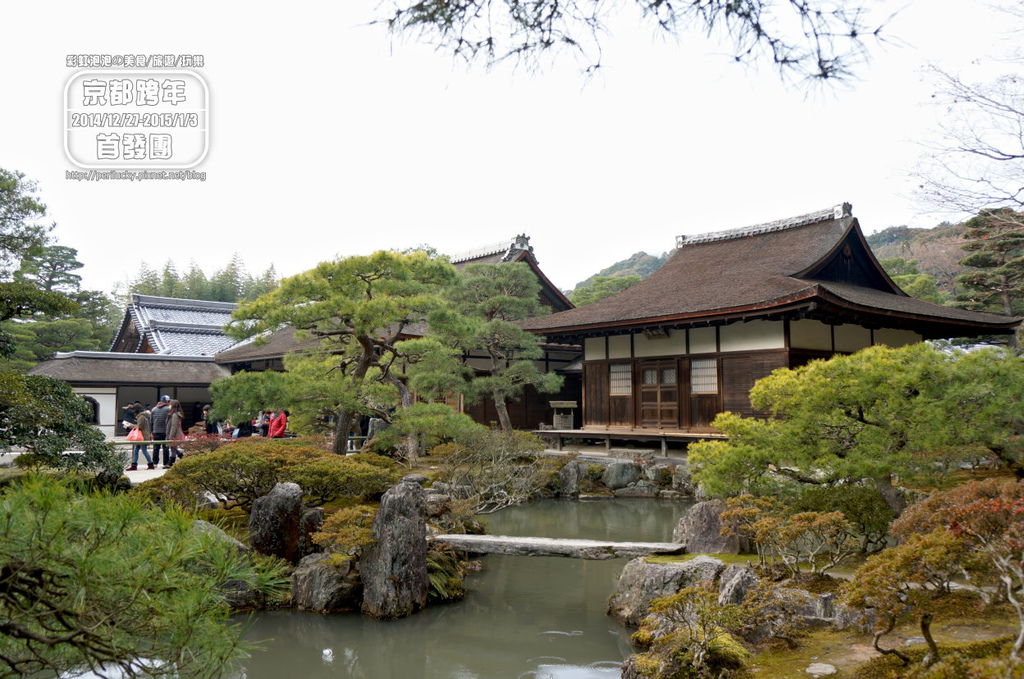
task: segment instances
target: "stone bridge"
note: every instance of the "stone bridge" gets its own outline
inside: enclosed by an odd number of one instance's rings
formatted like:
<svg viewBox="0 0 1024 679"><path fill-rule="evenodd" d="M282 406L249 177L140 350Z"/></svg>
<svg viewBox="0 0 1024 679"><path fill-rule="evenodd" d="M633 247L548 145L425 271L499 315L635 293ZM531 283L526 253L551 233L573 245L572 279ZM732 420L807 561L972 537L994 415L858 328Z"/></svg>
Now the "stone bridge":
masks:
<svg viewBox="0 0 1024 679"><path fill-rule="evenodd" d="M480 535L446 534L429 538L433 542L447 545L459 550L476 553L486 554L490 553L526 556L556 556L596 560L601 560L622 557L632 557L656 554L680 554L685 552L684 544L674 543L619 542L593 540L506 536L500 535Z"/></svg>

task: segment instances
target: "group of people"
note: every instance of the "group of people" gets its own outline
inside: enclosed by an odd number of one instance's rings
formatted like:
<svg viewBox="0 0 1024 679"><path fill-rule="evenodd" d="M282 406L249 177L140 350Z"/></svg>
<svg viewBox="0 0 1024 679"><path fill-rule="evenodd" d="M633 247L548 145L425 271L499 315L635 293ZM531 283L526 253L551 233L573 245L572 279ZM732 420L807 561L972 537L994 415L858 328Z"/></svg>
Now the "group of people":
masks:
<svg viewBox="0 0 1024 679"><path fill-rule="evenodd" d="M229 435L233 438L246 438L256 436L271 438L284 438L286 435L288 411L282 409L275 411L260 411L254 419L241 421L238 425L232 425L229 420L219 424L221 435Z"/></svg>
<svg viewBox="0 0 1024 679"><path fill-rule="evenodd" d="M163 469L169 469L181 454L176 442L184 439L184 413L179 401L164 394L153 408L144 407L139 400L125 407L122 425L129 430L129 439L141 441L132 446L131 464L126 469L132 471L137 470L139 453L146 459L147 469L153 470L160 461L161 449L163 453ZM149 453L149 445L143 441L153 441L153 457Z"/></svg>
<svg viewBox="0 0 1024 679"><path fill-rule="evenodd" d="M160 463L160 453L163 449L163 469L169 469L181 455L177 442L183 440L185 436L183 411L180 402L164 395L153 408L138 401L124 407L122 426L129 431L128 439L138 441L132 448L131 464L125 470L132 471L138 470L138 459L141 452L147 464L147 469L152 470ZM228 422L215 421L211 417L211 406L207 405L202 408L206 434L230 435L234 438L257 436L272 438L285 438L288 414L286 410L260 411L255 419L244 421L235 428ZM145 441L152 441L153 457L149 453L149 444Z"/></svg>

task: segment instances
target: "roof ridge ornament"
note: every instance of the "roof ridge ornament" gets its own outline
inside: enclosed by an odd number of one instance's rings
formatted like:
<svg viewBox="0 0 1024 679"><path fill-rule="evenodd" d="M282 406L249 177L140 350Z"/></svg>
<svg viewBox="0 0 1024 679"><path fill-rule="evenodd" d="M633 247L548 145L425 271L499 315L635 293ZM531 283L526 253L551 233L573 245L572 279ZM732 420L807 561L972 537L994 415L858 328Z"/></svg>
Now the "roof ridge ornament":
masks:
<svg viewBox="0 0 1024 679"><path fill-rule="evenodd" d="M520 234L508 239L503 240L492 244L465 251L449 254L449 261L454 264L488 256L504 253L503 261L508 261L518 251L525 250L532 253L533 249L529 242L530 238L527 234Z"/></svg>
<svg viewBox="0 0 1024 679"><path fill-rule="evenodd" d="M814 223L844 218L852 216L852 206L848 201L829 208L805 214L749 226L718 231L701 233L693 235L681 235L676 237L676 247L704 243L735 239L785 230Z"/></svg>

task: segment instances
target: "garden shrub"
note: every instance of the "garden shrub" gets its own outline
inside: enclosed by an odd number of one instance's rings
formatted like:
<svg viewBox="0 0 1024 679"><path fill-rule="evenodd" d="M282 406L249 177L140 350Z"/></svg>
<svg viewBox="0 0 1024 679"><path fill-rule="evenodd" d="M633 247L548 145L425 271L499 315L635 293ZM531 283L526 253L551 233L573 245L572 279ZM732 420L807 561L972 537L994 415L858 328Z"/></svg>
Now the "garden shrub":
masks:
<svg viewBox="0 0 1024 679"><path fill-rule="evenodd" d="M874 552L885 547L890 522L895 518L895 514L875 487L861 485L838 485L840 486L806 488L788 503L793 512L814 512L825 513L839 511L851 522L856 529L860 539L862 553Z"/></svg>
<svg viewBox="0 0 1024 679"><path fill-rule="evenodd" d="M218 499L224 507L236 505L249 512L255 499L268 494L278 482L296 482L303 488L305 501L309 504L323 504L343 497L358 498L380 495L398 476L397 469L388 469L381 463L374 465L329 453L306 442L297 443L298 439L252 439L230 443L210 452L188 456L179 462L161 478L166 479L165 484L179 483L183 486L153 488L154 500L179 502L186 491L190 491L193 496L209 493Z"/></svg>
<svg viewBox="0 0 1024 679"><path fill-rule="evenodd" d="M453 496L457 499L475 498L476 513L489 513L505 507L523 503L539 492L548 479L535 455L544 449L543 441L529 433L516 431L481 430L460 444L435 447L431 454L437 456L439 469L436 479L451 484Z"/></svg>
<svg viewBox="0 0 1024 679"><path fill-rule="evenodd" d="M187 457L179 461L165 474L164 478L179 479L196 494L204 492L211 494L220 500L225 507L236 504L249 511L254 500L269 493L278 481L279 466L267 455L244 444L240 443L222 447L209 453Z"/></svg>
<svg viewBox="0 0 1024 679"><path fill-rule="evenodd" d="M232 438L211 434L202 433L190 437L182 442L179 446L179 450L183 458L189 456L211 452L228 443L232 442Z"/></svg>
<svg viewBox="0 0 1024 679"><path fill-rule="evenodd" d="M653 639L649 653L663 660L660 671L652 676L696 679L709 676L725 676L743 666L751 654L731 634L743 624L742 608L734 604L719 605L717 588L708 581L680 590L677 594L653 600L649 609L654 620L659 619L672 625L675 629L670 635Z"/></svg>
<svg viewBox="0 0 1024 679"><path fill-rule="evenodd" d="M51 459L43 455L32 453L22 453L13 459L12 466L19 469L32 470L36 471L50 466Z"/></svg>
<svg viewBox="0 0 1024 679"><path fill-rule="evenodd" d="M352 461L376 466L389 471L400 471L401 465L392 458L373 453L360 453L346 455L344 459Z"/></svg>
<svg viewBox="0 0 1024 679"><path fill-rule="evenodd" d="M194 486L181 477L168 473L162 476L142 482L133 489L132 493L137 495L149 503L162 507L176 506L185 509L195 508L199 503L198 496Z"/></svg>
<svg viewBox="0 0 1024 679"><path fill-rule="evenodd" d="M313 541L322 547L337 562L346 561L357 556L366 548L374 543L372 535L372 525L379 507L362 504L340 509L327 517L320 530L313 535Z"/></svg>
<svg viewBox="0 0 1024 679"><path fill-rule="evenodd" d="M275 449L304 448L313 448L325 453L331 452L331 444L325 435L309 435L296 437L267 439L269 438L251 438L246 440Z"/></svg>
<svg viewBox="0 0 1024 679"><path fill-rule="evenodd" d="M397 480L397 473L378 466L350 460L336 455L329 455L283 468L281 474L282 480L297 483L303 490L305 503L311 505L321 505L345 497L368 499L378 498L393 483Z"/></svg>
<svg viewBox="0 0 1024 679"><path fill-rule="evenodd" d="M474 421L467 415L453 411L451 407L443 403L417 403L411 406L400 408L394 415L389 427L383 430L371 441L367 442L370 450L380 453L395 453L401 455L399 449L410 436L415 440L420 450L430 450L439 444L452 441L465 442L479 435L485 428Z"/></svg>

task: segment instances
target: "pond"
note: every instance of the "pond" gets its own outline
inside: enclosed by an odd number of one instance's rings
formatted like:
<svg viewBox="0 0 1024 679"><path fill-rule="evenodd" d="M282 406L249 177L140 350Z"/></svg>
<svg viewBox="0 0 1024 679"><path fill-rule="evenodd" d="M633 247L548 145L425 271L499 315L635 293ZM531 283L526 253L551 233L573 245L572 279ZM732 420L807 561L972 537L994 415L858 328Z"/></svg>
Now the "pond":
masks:
<svg viewBox="0 0 1024 679"><path fill-rule="evenodd" d="M602 679L619 676L620 663L630 653L629 632L605 614L607 601L626 560L588 561L564 558L490 555L483 558L484 570L469 577L467 597L461 602L429 608L409 618L385 623L354 614L322 615L285 611L254 614L245 638L262 645L245 664L245 679L348 677L360 679L495 679L499 678ZM677 502L633 499L609 499L577 502L550 500L504 510L486 518L490 534L618 540L667 541L686 505ZM324 659L324 650L331 650L331 660Z"/></svg>

